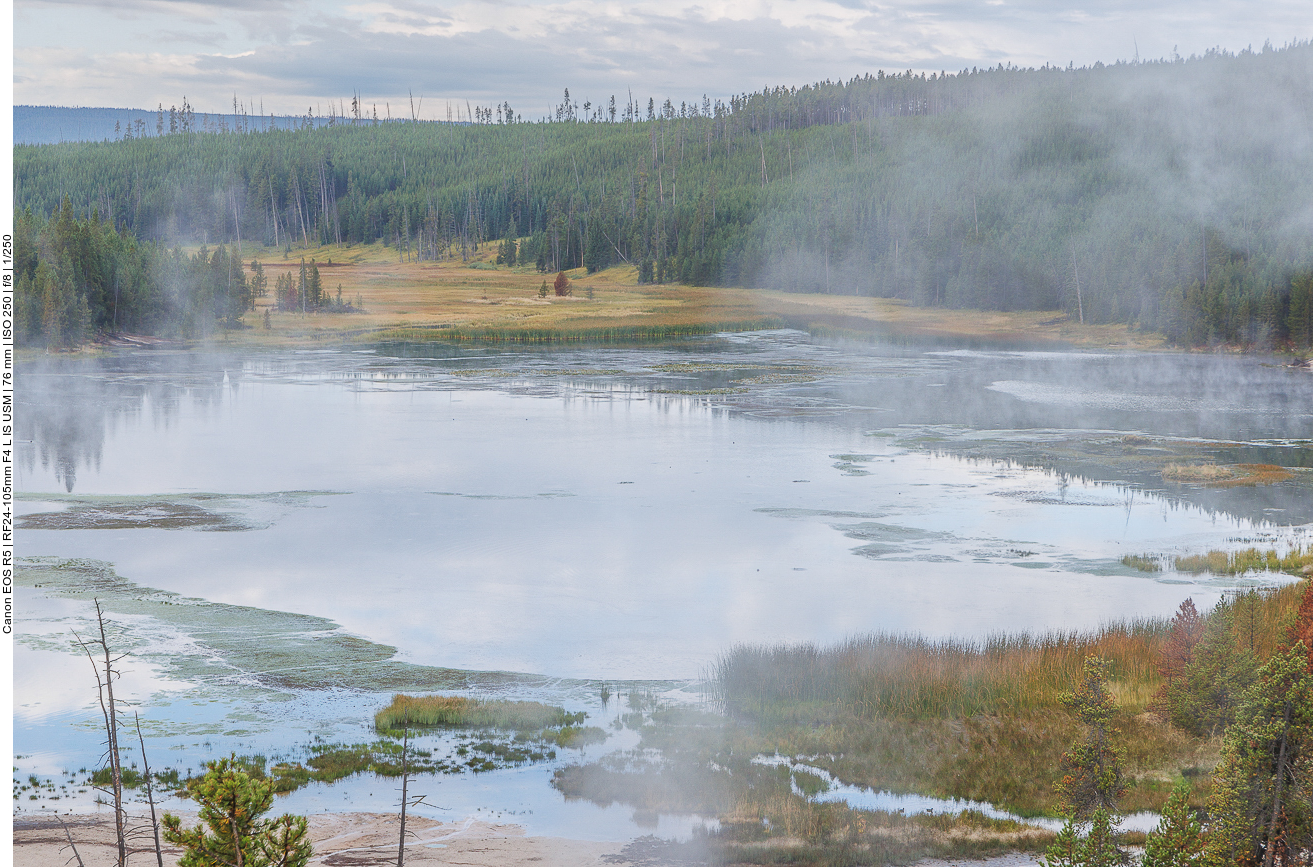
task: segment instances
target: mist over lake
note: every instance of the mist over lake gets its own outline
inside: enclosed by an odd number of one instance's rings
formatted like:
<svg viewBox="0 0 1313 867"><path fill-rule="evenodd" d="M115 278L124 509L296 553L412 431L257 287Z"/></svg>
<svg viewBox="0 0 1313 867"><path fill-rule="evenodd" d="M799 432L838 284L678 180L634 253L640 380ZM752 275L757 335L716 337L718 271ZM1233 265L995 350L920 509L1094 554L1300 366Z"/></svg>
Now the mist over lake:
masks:
<svg viewBox="0 0 1313 867"><path fill-rule="evenodd" d="M243 748L286 749L309 733L338 737L364 730L391 690L422 687L541 698L604 717L597 684L637 684L699 702L696 681L735 643L832 642L874 630L972 638L999 632L1087 629L1114 618L1169 615L1187 595L1208 606L1227 588L1288 580L1271 574L1224 578L1125 567L1124 555L1168 556L1261 545L1284 548L1307 541L1313 375L1258 358L1014 351L815 343L800 332L774 330L651 346L538 349L429 346L239 354L148 352L32 361L22 369L19 471L23 622L16 689L16 751L37 771L96 762L94 694L68 629L86 629L92 596L100 598L132 652L123 689L151 721L155 749L184 765ZM1163 481L1166 461L1273 464L1289 472L1279 484L1220 488ZM260 637L245 643L212 631L224 621Z"/></svg>

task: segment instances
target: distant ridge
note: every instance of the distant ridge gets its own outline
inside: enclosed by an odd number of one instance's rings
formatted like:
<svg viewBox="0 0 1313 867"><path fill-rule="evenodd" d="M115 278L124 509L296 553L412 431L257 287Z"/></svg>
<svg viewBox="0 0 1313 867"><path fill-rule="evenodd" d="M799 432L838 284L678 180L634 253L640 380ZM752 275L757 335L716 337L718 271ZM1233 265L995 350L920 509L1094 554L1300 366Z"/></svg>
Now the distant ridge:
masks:
<svg viewBox="0 0 1313 867"><path fill-rule="evenodd" d="M157 110L123 108L14 105L13 110L13 145L30 145L109 140L122 137L122 130L142 120L146 137L156 136L159 118ZM289 116L241 116L230 114L199 113L195 115L197 126L204 128L221 124L229 128L241 123L257 128L287 129L301 126L306 118ZM316 126L328 125L329 118L314 118ZM167 133L168 113L166 108L163 119Z"/></svg>

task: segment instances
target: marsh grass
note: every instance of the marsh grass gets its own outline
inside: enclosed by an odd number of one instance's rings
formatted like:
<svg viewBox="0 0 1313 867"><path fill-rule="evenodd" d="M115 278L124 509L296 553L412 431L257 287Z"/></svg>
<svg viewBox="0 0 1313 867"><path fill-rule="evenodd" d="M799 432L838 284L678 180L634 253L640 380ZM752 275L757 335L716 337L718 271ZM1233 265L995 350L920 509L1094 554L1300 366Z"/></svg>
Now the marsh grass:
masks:
<svg viewBox="0 0 1313 867"><path fill-rule="evenodd" d="M1101 655L1113 661L1113 687L1136 711L1160 684L1154 658L1168 626L1165 620L1141 619L1110 624L1094 632L995 635L978 642L928 639L920 636L880 633L848 640L824 650L811 644L767 646L739 645L717 660L709 676L713 702L730 715L770 723L826 722L844 718L906 717L913 719L960 719L982 714L1013 713L1051 709L1078 678L1086 656Z"/></svg>
<svg viewBox="0 0 1313 867"><path fill-rule="evenodd" d="M1190 482L1213 482L1226 481L1235 478L1236 473L1230 468L1213 464L1183 464L1171 463L1163 467L1161 473L1163 480Z"/></svg>
<svg viewBox="0 0 1313 867"><path fill-rule="evenodd" d="M460 696L412 696L397 694L390 705L375 714L375 727L381 732L399 732L404 724L420 728L435 727L491 728L519 731L536 731L549 728L576 725L586 718L586 713L569 713L562 708L529 701L481 700Z"/></svg>
<svg viewBox="0 0 1313 867"><path fill-rule="evenodd" d="M1127 555L1122 558L1121 563L1125 566L1145 572L1156 572L1161 571L1161 558L1151 555Z"/></svg>
<svg viewBox="0 0 1313 867"><path fill-rule="evenodd" d="M720 829L710 835L707 842L722 863L836 865L907 865L929 857L984 857L1020 851L1041 851L1055 838L1052 832L1014 821L992 819L972 810L954 814L927 814L910 816L894 813L855 810L842 803L811 803L782 791L756 792L740 800L729 815L722 817Z"/></svg>
<svg viewBox="0 0 1313 867"><path fill-rule="evenodd" d="M1293 478L1293 473L1287 468L1270 464L1240 464L1232 466L1225 466L1213 464L1182 464L1173 463L1165 465L1160 474L1165 481L1192 482L1218 487L1253 486L1275 484Z"/></svg>
<svg viewBox="0 0 1313 867"><path fill-rule="evenodd" d="M1279 572L1295 575L1313 575L1313 548L1294 547L1284 554L1280 554L1274 549L1263 551L1253 548L1232 552L1214 550L1201 555L1182 556L1174 558L1174 565L1177 571L1195 574L1208 573L1219 575L1239 575L1251 572Z"/></svg>

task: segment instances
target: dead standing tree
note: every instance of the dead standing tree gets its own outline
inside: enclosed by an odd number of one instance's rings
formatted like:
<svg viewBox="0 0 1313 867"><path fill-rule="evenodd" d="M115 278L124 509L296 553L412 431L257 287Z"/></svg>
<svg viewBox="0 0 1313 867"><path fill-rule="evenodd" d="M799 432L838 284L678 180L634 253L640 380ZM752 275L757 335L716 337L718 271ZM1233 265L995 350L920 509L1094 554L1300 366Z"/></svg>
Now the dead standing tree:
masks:
<svg viewBox="0 0 1313 867"><path fill-rule="evenodd" d="M106 730L106 759L111 775L110 788L96 787L113 798L117 850L116 867L126 867L127 857L125 818L123 803L123 781L118 740L117 708L113 691L113 683L120 673L113 666L127 654L113 656L109 647L103 613L100 602L94 599L99 637L86 641L74 631L75 637L91 662L98 686L98 698ZM97 660L99 655L104 661Z"/></svg>
<svg viewBox="0 0 1313 867"><path fill-rule="evenodd" d="M110 648L103 610L97 598L95 604L98 638L84 639L74 631L73 635L91 662L98 687L98 698L106 731L106 763L110 772L110 787L94 786L99 790L112 797L115 817L116 847L116 867L126 867L129 852L128 838L144 829L127 827L123 795L124 781L118 737L118 705L113 692L114 681L121 675L115 665L129 654L114 655ZM163 867L162 852L153 796L153 787L139 720L134 713L143 763L143 773L151 815L151 830L158 866ZM69 844L73 846L72 838L69 834Z"/></svg>
<svg viewBox="0 0 1313 867"><path fill-rule="evenodd" d="M134 721L139 740L142 757L143 773L150 813L151 829L158 867L164 867L163 863L159 827L153 795L153 785L140 724L139 716L134 711Z"/></svg>
<svg viewBox="0 0 1313 867"><path fill-rule="evenodd" d="M407 831L406 826L407 809L424 803L426 795L410 796L408 792L409 772L408 760L409 754L409 728L408 713L403 718L403 726L402 763L401 767L402 785L400 807L400 830L397 863L397 867L404 867L404 854Z"/></svg>

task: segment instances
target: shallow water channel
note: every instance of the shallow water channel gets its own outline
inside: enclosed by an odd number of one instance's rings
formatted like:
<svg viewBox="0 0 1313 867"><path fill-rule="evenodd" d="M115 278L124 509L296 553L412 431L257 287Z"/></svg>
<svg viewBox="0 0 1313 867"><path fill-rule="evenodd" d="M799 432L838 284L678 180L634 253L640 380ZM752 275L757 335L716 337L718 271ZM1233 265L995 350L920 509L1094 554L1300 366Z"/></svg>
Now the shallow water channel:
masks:
<svg viewBox="0 0 1313 867"><path fill-rule="evenodd" d="M54 779L58 798L16 799L18 810L86 808L92 796L68 782L100 761L93 678L73 641L99 597L128 657L121 692L137 704L153 765L188 770L228 752L291 756L311 742L372 740L372 715L397 690L442 690L547 701L585 712L614 735L582 756L632 747L637 735L616 725L619 698L603 705L600 688L699 702L698 677L735 642L829 642L876 629L973 638L997 631L1089 628L1111 618L1170 614L1187 595L1205 608L1229 587L1286 580L1269 574L1221 578L1127 569L1120 558L1307 543L1313 519L1313 374L1254 357L1037 352L812 343L803 333L778 330L640 347L497 348L430 346L240 354L146 351L97 358L25 361L19 373L20 623L15 662L15 779ZM542 833L620 840L638 833L685 834L698 819L632 816L632 810L566 801L547 784L553 768L582 755L564 748L553 762L429 780L431 816L501 815ZM1162 481L1162 463L1272 463L1292 470L1273 486L1219 488ZM358 777L293 793L285 809L388 809L397 799L392 781Z"/></svg>

